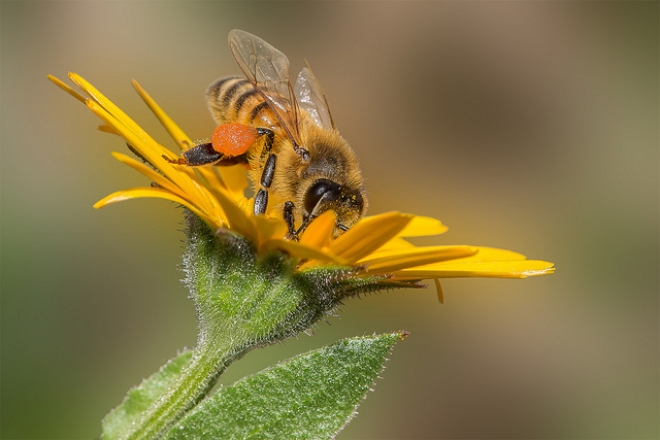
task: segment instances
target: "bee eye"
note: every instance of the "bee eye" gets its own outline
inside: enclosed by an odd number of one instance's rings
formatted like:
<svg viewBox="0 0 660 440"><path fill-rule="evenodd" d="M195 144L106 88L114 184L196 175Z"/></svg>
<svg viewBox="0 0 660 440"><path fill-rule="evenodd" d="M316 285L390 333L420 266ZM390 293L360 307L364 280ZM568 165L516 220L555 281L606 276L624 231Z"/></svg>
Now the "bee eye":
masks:
<svg viewBox="0 0 660 440"><path fill-rule="evenodd" d="M319 179L311 186L310 186L305 195L304 203L304 207L307 213L311 214L316 206L324 195L325 193L330 192L335 192L340 189L338 184L327 179Z"/></svg>

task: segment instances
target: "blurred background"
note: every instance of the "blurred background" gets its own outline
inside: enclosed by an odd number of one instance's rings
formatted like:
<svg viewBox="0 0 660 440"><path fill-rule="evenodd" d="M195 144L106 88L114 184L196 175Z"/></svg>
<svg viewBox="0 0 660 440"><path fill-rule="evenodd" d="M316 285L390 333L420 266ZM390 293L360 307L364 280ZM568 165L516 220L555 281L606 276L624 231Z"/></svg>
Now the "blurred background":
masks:
<svg viewBox="0 0 660 440"><path fill-rule="evenodd" d="M451 228L445 235L417 243L486 245L510 249L557 264L556 275L525 280L453 279L443 282L447 304L439 305L433 289L390 292L350 301L310 335L251 352L229 369L220 382L228 383L293 355L346 337L404 329L412 334L396 347L375 387L339 439L467 438L644 439L658 437L658 191L658 2L231 2L1 2L2 78L2 275L2 437L17 439L80 439L97 437L103 415L122 400L127 390L196 340L196 320L178 267L183 244L181 210L162 200L127 201L95 212L91 204L113 191L147 183L141 176L111 158L110 151L126 151L122 140L96 130L101 121L45 78L50 73L64 79L70 69L88 79L166 146L175 147L130 85L135 77L192 138L208 137L214 126L205 106L204 89L217 77L239 72L226 44L228 31L237 27L257 34L288 55L296 72L307 58L323 85L340 131L357 151L369 189L371 214L395 210L437 217Z"/></svg>

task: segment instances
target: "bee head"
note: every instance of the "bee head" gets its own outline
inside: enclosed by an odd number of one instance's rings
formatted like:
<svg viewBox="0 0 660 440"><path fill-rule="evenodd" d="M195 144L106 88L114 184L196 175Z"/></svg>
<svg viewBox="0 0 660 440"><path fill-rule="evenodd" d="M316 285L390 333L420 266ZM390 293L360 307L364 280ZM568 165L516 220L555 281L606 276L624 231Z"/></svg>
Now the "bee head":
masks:
<svg viewBox="0 0 660 440"><path fill-rule="evenodd" d="M366 199L361 188L355 189L346 187L326 178L320 178L313 182L307 189L304 196L303 211L303 217L306 222L311 221L327 210L333 210L336 214L337 218L335 228L332 234L335 238L343 232L347 230L361 218L366 208Z"/></svg>

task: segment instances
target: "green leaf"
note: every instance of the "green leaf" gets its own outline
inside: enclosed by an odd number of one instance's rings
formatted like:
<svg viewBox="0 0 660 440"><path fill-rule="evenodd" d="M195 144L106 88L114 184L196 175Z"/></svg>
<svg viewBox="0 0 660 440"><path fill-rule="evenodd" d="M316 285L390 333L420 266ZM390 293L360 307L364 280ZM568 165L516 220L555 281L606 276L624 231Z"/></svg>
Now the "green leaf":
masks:
<svg viewBox="0 0 660 440"><path fill-rule="evenodd" d="M184 351L172 359L159 370L137 386L131 389L122 403L105 416L102 422L102 436L103 440L123 438L144 415L146 409L165 393L178 379L181 373L191 360L192 351Z"/></svg>
<svg viewBox="0 0 660 440"><path fill-rule="evenodd" d="M303 354L254 375L240 380L234 384L224 388L192 410L165 435L165 439L216 438L228 439L237 438L284 438L309 439L332 438L352 418L356 408L374 382L395 342L403 338L406 333L391 333L343 340L333 345Z"/></svg>

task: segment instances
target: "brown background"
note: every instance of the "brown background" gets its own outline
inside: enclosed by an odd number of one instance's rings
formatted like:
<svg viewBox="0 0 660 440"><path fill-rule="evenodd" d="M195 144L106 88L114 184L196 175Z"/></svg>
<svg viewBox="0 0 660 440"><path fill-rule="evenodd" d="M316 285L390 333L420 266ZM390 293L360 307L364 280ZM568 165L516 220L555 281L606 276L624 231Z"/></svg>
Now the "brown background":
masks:
<svg viewBox="0 0 660 440"><path fill-rule="evenodd" d="M179 281L181 211L161 200L130 202L95 211L91 204L113 191L146 183L138 174L110 158L110 151L125 151L119 139L94 130L99 122L92 114L45 79L48 72L64 78L68 69L82 74L169 147L173 145L130 87L136 77L193 139L208 136L213 128L202 95L215 77L238 72L225 42L229 29L239 28L258 34L288 54L296 71L307 57L325 88L338 126L359 155L369 188L372 213L397 210L439 217L450 227L449 233L424 243L491 245L555 262L559 270L551 277L522 280L448 280L444 285L448 304L439 306L432 289L386 293L348 302L338 315L317 327L314 334L251 353L228 370L224 384L292 355L349 336L404 329L412 335L397 347L375 388L340 438L650 438L658 436L658 2L372 2L354 3L2 2L2 438L91 438L98 435L101 416L120 401L128 388L153 372L181 348L195 343L196 325L192 305Z"/></svg>

